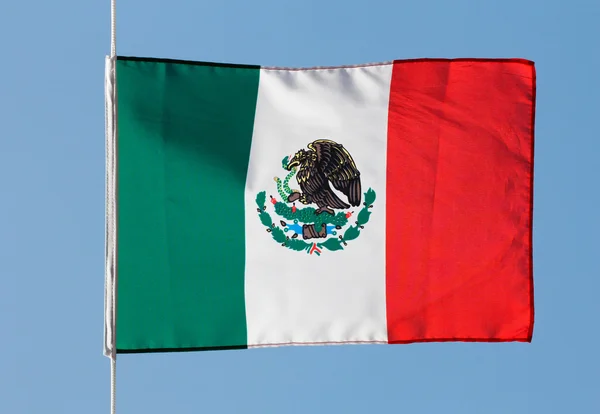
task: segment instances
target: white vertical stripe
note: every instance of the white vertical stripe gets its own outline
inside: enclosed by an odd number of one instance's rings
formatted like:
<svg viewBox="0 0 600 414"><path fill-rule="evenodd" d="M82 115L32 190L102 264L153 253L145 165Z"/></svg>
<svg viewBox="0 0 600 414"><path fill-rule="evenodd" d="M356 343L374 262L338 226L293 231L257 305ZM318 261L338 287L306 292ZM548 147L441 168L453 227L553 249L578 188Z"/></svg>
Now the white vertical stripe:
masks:
<svg viewBox="0 0 600 414"><path fill-rule="evenodd" d="M265 346L279 344L358 342L387 342L385 278L385 233L386 164L388 106L392 64L365 67L306 70L261 70L251 154L246 189L246 307L249 346ZM358 238L349 242L342 251L323 250L320 256L288 249L277 243L259 220L255 198L260 191L267 191L267 211L276 224L280 221L269 201L269 194L281 200L273 177L284 179L286 172L282 167L282 158L307 147L310 142L323 138L333 140L343 145L349 151L361 173L362 191L373 188L377 195L370 219ZM355 212L350 221L353 225L361 206L343 210ZM300 188L294 178L290 183L291 189Z"/></svg>

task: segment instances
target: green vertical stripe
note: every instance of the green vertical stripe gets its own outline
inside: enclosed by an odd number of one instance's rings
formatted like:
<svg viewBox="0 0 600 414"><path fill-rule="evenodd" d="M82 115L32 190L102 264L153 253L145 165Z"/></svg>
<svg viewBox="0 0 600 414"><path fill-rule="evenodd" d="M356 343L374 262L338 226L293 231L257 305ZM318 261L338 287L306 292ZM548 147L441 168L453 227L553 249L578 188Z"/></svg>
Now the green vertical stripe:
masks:
<svg viewBox="0 0 600 414"><path fill-rule="evenodd" d="M259 79L259 67L226 66L145 59L119 58L117 62L118 124L118 241L117 352L133 352L238 347L245 347L247 339L244 294L245 241L244 232L244 192L252 135Z"/></svg>

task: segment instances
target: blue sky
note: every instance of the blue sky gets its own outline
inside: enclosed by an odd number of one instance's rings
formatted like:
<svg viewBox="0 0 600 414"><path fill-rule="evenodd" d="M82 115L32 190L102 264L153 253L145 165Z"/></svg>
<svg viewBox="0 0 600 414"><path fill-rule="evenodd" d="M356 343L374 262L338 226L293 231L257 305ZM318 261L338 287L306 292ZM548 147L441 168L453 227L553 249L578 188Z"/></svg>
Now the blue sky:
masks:
<svg viewBox="0 0 600 414"><path fill-rule="evenodd" d="M532 344L470 344L456 343L379 346L304 347L198 353L122 355L118 363L118 413L362 413L366 412L421 413L600 413L599 299L600 282L599 239L598 131L600 79L600 1L517 0L321 1L227 0L210 2L186 0L131 0L118 3L118 54L282 66L336 65L419 57L522 57L536 61L538 80L535 168L534 249L536 324ZM109 360L102 356L104 241L104 55L109 52L109 1L60 0L52 2L13 1L3 5L0 35L3 57L0 73L3 82L0 95L2 202L0 320L3 331L0 341L0 411L8 413L109 413Z"/></svg>

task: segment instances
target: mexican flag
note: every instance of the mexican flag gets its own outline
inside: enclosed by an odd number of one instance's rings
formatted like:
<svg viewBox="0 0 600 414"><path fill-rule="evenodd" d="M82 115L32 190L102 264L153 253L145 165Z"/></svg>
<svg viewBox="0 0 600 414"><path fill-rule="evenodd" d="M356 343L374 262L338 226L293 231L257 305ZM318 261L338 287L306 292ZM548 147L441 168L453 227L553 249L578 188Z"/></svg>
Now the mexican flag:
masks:
<svg viewBox="0 0 600 414"><path fill-rule="evenodd" d="M533 328L532 219L535 70L532 62L520 59L421 59L342 67L278 68L146 58L106 58L107 135L107 249L105 354L242 348L291 345L402 343L433 341L531 341Z"/></svg>

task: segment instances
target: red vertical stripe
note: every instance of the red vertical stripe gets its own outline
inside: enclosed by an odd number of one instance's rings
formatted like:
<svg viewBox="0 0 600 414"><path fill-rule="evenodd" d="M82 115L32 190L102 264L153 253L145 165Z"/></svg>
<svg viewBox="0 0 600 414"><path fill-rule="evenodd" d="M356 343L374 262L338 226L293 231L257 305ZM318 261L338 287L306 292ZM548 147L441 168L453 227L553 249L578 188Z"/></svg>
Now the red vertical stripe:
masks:
<svg viewBox="0 0 600 414"><path fill-rule="evenodd" d="M531 62L520 60L466 60L420 60L395 62L392 77L388 133L387 208L387 302L388 336L390 343L460 340L471 341L530 341L533 327L532 230L533 153L533 127L535 104L535 69Z"/></svg>

